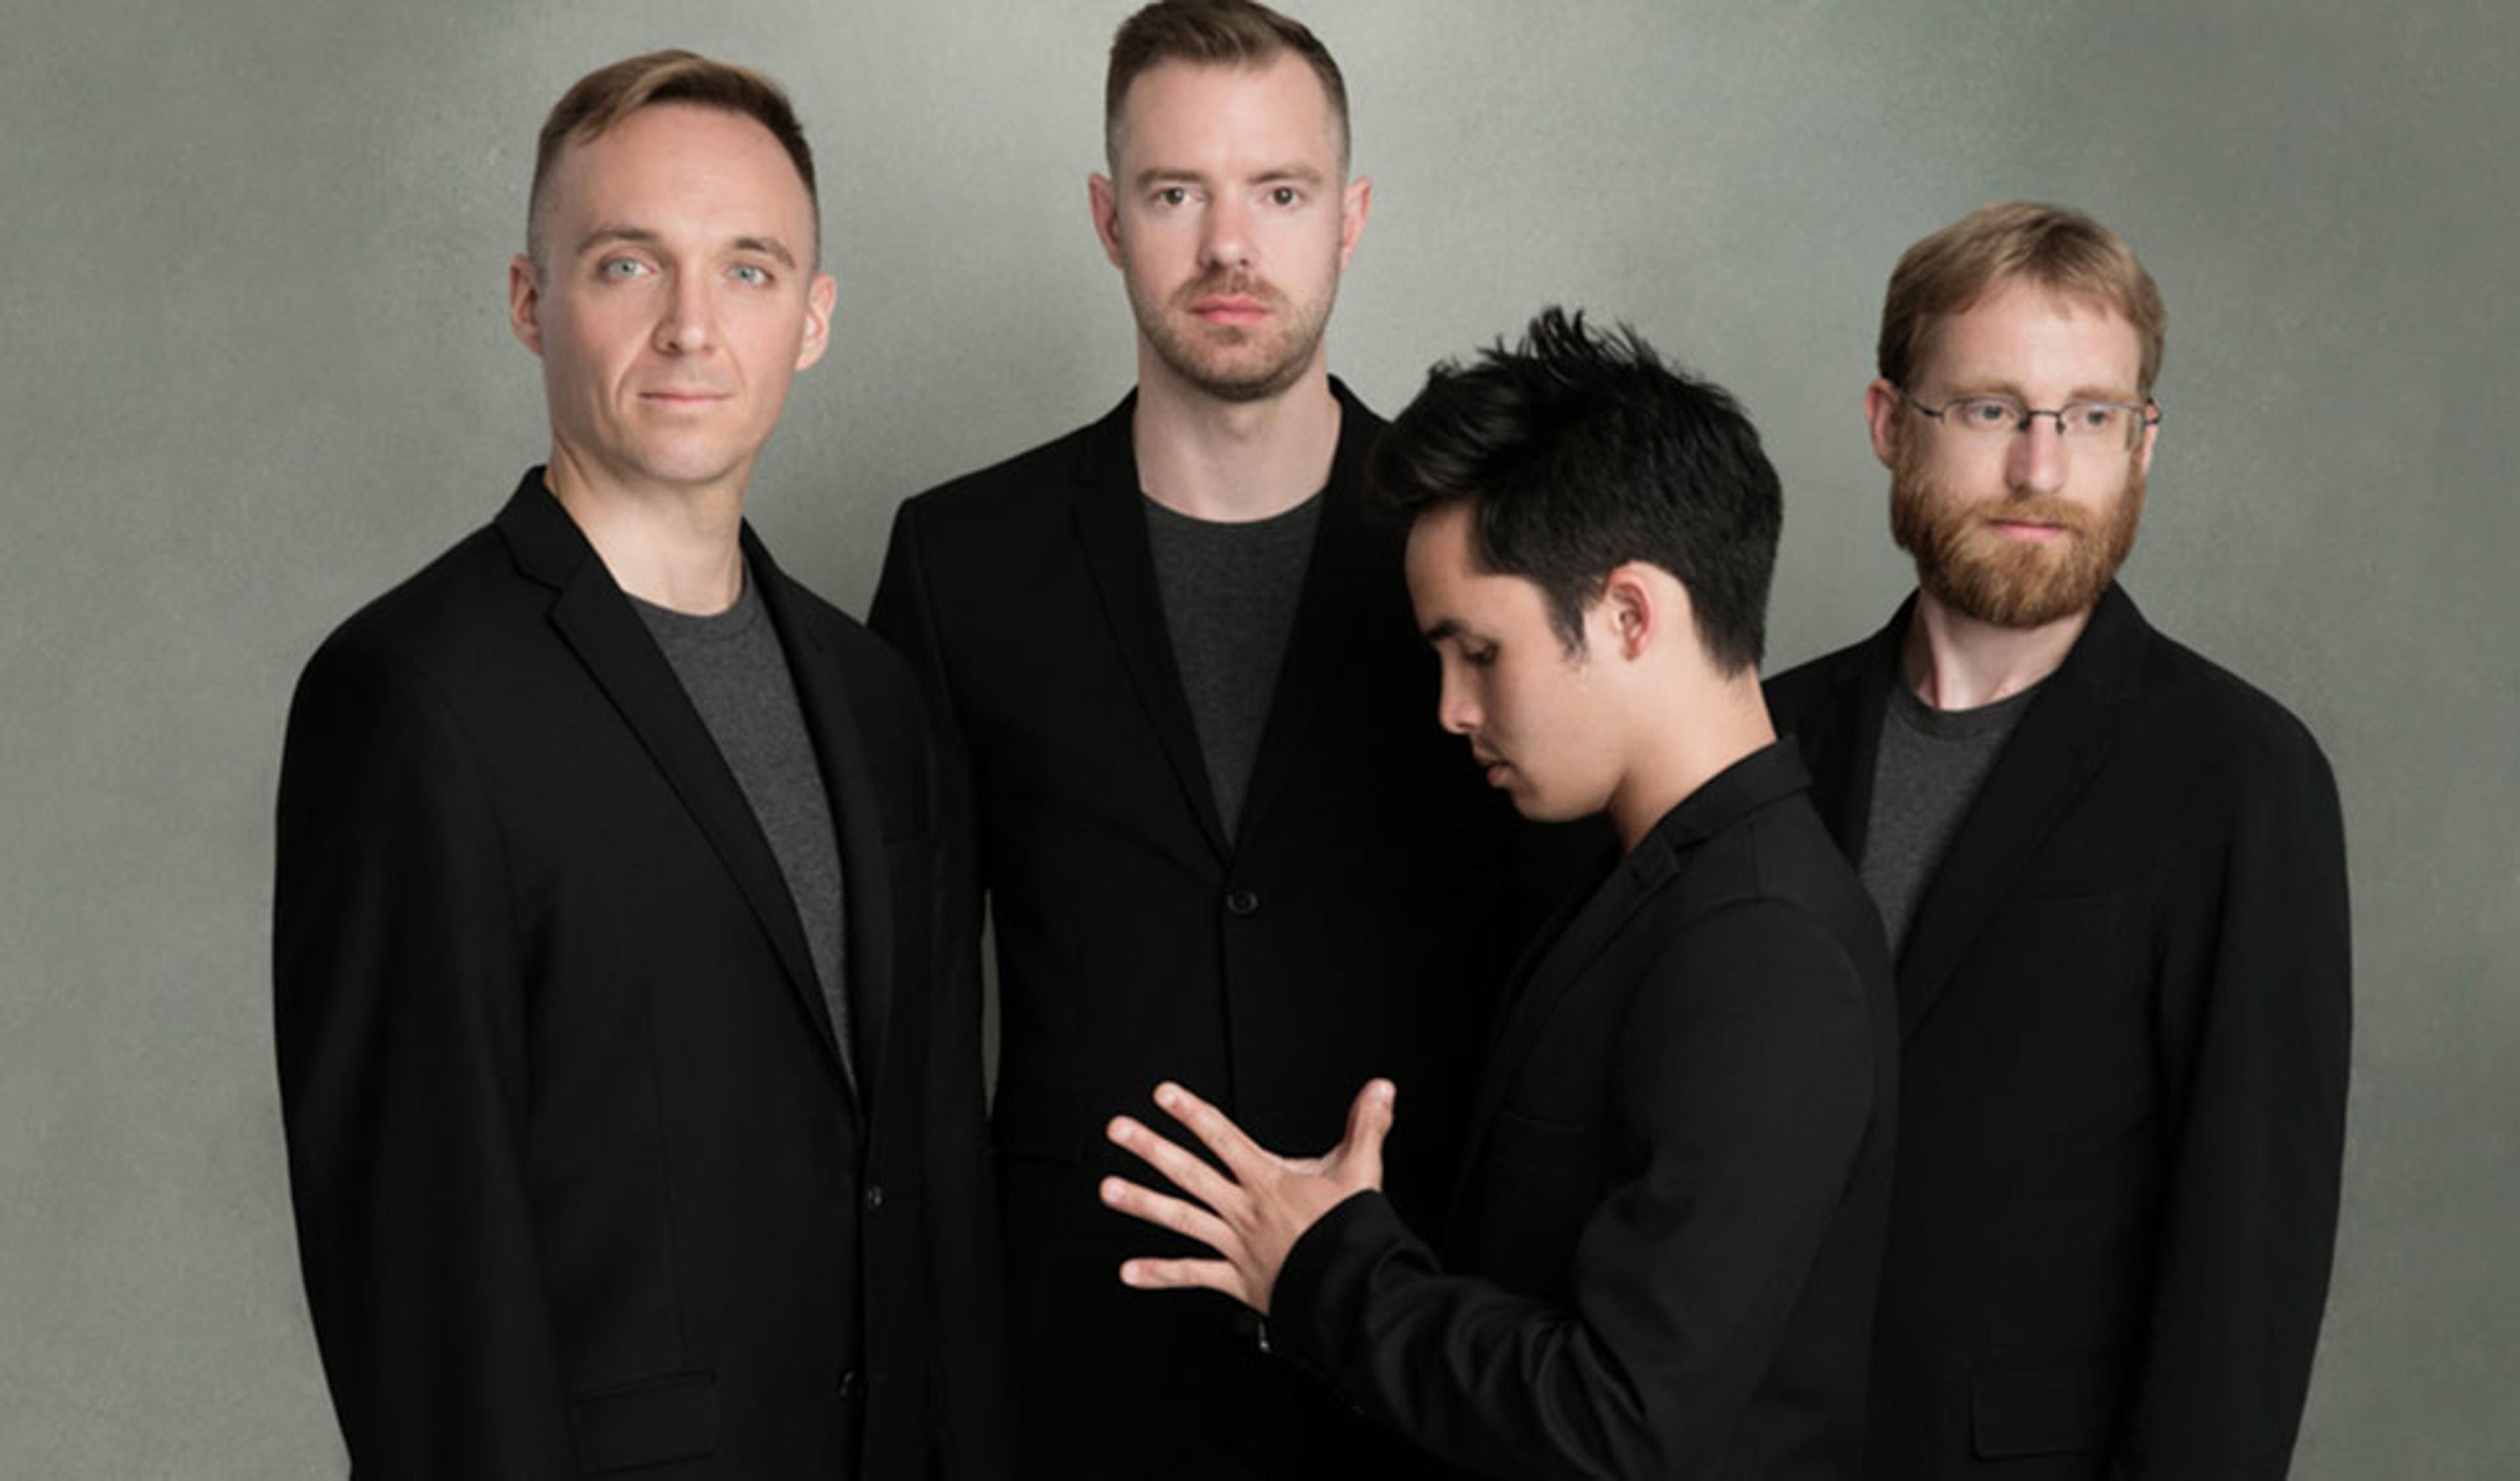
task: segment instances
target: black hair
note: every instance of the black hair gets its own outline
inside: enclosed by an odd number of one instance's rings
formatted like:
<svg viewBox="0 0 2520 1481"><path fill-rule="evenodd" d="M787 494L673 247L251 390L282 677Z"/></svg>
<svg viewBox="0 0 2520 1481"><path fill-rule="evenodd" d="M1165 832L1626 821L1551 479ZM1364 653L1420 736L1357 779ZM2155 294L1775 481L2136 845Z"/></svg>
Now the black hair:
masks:
<svg viewBox="0 0 2520 1481"><path fill-rule="evenodd" d="M1530 579L1543 590L1553 626L1570 653L1583 651L1583 613L1613 568L1630 561L1645 561L1673 574L1689 593L1701 645L1725 673L1755 667L1763 654L1766 606L1781 519L1780 484L1749 421L1727 390L1670 366L1630 327L1604 335L1553 305L1535 317L1518 345L1499 341L1469 363L1442 362L1375 445L1369 468L1373 496L1381 511L1407 521L1459 503L1471 511L1471 556L1486 570Z"/></svg>

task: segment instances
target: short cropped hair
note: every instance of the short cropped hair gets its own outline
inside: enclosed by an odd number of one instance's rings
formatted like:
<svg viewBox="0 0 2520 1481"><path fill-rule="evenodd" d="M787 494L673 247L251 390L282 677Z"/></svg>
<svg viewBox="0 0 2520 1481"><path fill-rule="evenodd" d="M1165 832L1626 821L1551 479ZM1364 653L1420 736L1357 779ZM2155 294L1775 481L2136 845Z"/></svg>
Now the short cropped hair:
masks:
<svg viewBox="0 0 2520 1481"><path fill-rule="evenodd" d="M812 153L789 100L780 85L757 71L675 48L633 56L591 72L574 83L553 108L540 132L529 199L527 255L541 268L542 226L547 181L568 145L590 143L633 113L650 107L677 103L734 112L759 121L779 143L799 174L807 195L819 251L819 200Z"/></svg>
<svg viewBox="0 0 2520 1481"><path fill-rule="evenodd" d="M1667 570L1688 589L1703 650L1728 674L1755 667L1763 655L1766 609L1782 515L1779 481L1749 420L1725 389L1669 366L1629 327L1604 335L1553 306L1533 319L1521 342L1509 348L1501 340L1470 363L1443 362L1376 444L1368 469L1377 509L1408 521L1456 504L1471 511L1471 558L1485 570L1530 579L1543 591L1553 626L1568 654L1584 650L1584 613L1616 566L1641 560Z"/></svg>
<svg viewBox="0 0 2520 1481"><path fill-rule="evenodd" d="M1116 173L1125 102L1131 86L1141 76L1165 62L1180 61L1197 65L1262 67L1290 51L1311 67L1324 90L1335 129L1335 146L1342 175L1349 160L1349 110L1342 72L1327 49L1307 26L1253 0L1157 0L1129 17L1118 28L1111 47L1106 77L1106 160Z"/></svg>
<svg viewBox="0 0 2520 1481"><path fill-rule="evenodd" d="M2132 249L2109 228L2080 211L2039 202L2009 202L1986 204L1910 247L1897 264L1886 292L1876 356L1878 376L1905 390L1930 354L1934 335L1947 319L1965 312L2011 280L2026 280L2064 297L2114 311L2136 328L2141 351L2138 392L2149 398L2163 358L2167 315L2155 284Z"/></svg>

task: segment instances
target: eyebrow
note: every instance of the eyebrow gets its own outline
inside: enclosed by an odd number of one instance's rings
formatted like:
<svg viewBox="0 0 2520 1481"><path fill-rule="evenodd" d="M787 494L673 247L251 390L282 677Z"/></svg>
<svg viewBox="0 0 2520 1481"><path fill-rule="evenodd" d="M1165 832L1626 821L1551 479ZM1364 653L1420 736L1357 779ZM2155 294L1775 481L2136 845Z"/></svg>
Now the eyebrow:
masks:
<svg viewBox="0 0 2520 1481"><path fill-rule="evenodd" d="M1141 191L1159 185L1176 184L1206 184L1210 177L1199 171L1176 168L1152 167L1141 171L1132 178L1135 188ZM1286 164L1269 168L1250 177L1253 183L1264 185L1289 182L1317 186L1327 178L1318 170L1302 164Z"/></svg>
<svg viewBox="0 0 2520 1481"><path fill-rule="evenodd" d="M600 225L584 235L577 244L576 252L580 257L601 247L619 244L653 247L662 247L662 236L652 229L622 225ZM735 250L767 255L789 269L795 266L794 255L776 237L748 235L732 239L730 245Z"/></svg>
<svg viewBox="0 0 2520 1481"><path fill-rule="evenodd" d="M2017 382L1993 378L1980 381L1957 379L1947 386L1947 396L1961 397L2002 394L2027 403L2028 397ZM2139 393L2124 386L2086 383L2069 390L2059 405L2085 401L2103 401L2138 406L2144 399Z"/></svg>
<svg viewBox="0 0 2520 1481"><path fill-rule="evenodd" d="M1423 636L1429 644L1439 643L1448 639L1462 639L1469 636L1464 626L1457 618L1447 617L1424 629Z"/></svg>

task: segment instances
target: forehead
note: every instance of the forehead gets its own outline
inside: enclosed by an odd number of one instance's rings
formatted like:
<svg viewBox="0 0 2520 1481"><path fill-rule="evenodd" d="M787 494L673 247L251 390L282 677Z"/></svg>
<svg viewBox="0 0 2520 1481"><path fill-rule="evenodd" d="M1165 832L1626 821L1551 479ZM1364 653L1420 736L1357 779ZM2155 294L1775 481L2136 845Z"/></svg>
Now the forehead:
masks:
<svg viewBox="0 0 2520 1481"><path fill-rule="evenodd" d="M2136 394L2142 351L2137 330L2126 317L2107 304L2066 295L2035 282L2015 279L1997 286L1967 309L1942 321L1928 337L1921 378L1958 389L2036 389L2059 395L2110 389L2130 398Z"/></svg>
<svg viewBox="0 0 2520 1481"><path fill-rule="evenodd" d="M738 112L670 102L638 110L591 140L572 141L558 159L547 184L546 207L557 219L658 229L678 222L716 234L808 237L813 210L801 176L778 140L757 120Z"/></svg>
<svg viewBox="0 0 2520 1481"><path fill-rule="evenodd" d="M1451 504L1418 516L1411 528L1405 553L1408 581L1422 627L1446 621L1492 634L1529 622L1548 623L1546 600L1539 586L1528 578L1487 570L1474 557L1471 539L1472 514L1467 504Z"/></svg>
<svg viewBox="0 0 2520 1481"><path fill-rule="evenodd" d="M1253 158L1271 166L1304 161L1328 174L1335 165L1334 124L1321 80L1301 57L1288 50L1257 66L1214 65L1169 59L1133 80L1121 110L1118 166L1123 173Z"/></svg>

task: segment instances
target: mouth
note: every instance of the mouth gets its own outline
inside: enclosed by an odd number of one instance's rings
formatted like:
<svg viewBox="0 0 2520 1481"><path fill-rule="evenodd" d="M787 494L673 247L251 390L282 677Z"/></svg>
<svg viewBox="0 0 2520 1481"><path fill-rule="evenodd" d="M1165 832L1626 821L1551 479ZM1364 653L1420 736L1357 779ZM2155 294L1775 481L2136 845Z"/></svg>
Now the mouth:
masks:
<svg viewBox="0 0 2520 1481"><path fill-rule="evenodd" d="M1485 751L1473 747L1473 760L1484 769L1486 782L1492 786L1503 786L1511 768L1509 762Z"/></svg>
<svg viewBox="0 0 2520 1481"><path fill-rule="evenodd" d="M1998 518L1987 520L1988 526L2001 538L2012 542L2037 545L2049 543L2072 535L2074 529L2064 524L2038 520Z"/></svg>
<svg viewBox="0 0 2520 1481"><path fill-rule="evenodd" d="M660 388L639 392L639 399L645 404L668 410L689 410L704 408L729 398L727 392L689 388Z"/></svg>
<svg viewBox="0 0 2520 1481"><path fill-rule="evenodd" d="M1259 323L1270 315L1268 304L1258 298L1239 294L1212 294L1198 297L1191 304L1191 313L1204 322L1220 325L1242 326Z"/></svg>

